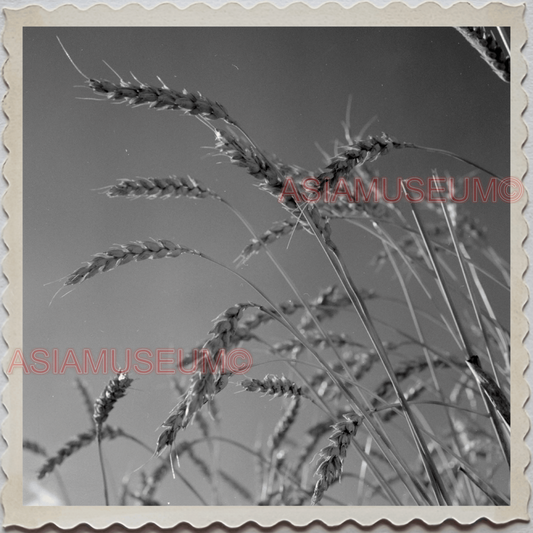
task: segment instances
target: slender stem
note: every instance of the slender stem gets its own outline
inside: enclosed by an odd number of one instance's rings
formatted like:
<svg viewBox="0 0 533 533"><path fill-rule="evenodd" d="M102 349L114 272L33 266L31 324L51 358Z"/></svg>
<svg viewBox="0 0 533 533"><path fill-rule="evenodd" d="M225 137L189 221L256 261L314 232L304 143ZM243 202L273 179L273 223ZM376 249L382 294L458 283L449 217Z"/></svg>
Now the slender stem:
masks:
<svg viewBox="0 0 533 533"><path fill-rule="evenodd" d="M497 26L497 30L501 38L501 41L508 55L511 56L510 46L508 42L507 37L503 31L501 27Z"/></svg>
<svg viewBox="0 0 533 533"><path fill-rule="evenodd" d="M486 173L491 176L493 176L502 181L504 178L495 173L468 159L461 156L457 155L452 152L446 150L427 147L421 146L411 143L405 143L406 147L422 150L431 153L436 153L448 156L455 159L473 166Z"/></svg>
<svg viewBox="0 0 533 533"><path fill-rule="evenodd" d="M105 506L110 506L109 500L108 487L105 468L104 463L101 442L101 433L99 432L97 439L99 459L102 474L104 489Z"/></svg>

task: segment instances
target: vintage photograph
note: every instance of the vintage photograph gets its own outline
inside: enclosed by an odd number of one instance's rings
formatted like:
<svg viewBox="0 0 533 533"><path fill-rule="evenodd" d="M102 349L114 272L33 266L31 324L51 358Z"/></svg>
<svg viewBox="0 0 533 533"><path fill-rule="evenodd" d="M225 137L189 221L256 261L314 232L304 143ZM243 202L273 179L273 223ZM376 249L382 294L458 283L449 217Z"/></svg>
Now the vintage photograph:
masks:
<svg viewBox="0 0 533 533"><path fill-rule="evenodd" d="M293 507L410 507L504 508L512 505L513 357L511 216L526 192L519 176L513 176L511 101L513 31L510 26L346 26L23 26L22 31L22 267L22 345L13 347L5 372L22 376L22 506Z"/></svg>

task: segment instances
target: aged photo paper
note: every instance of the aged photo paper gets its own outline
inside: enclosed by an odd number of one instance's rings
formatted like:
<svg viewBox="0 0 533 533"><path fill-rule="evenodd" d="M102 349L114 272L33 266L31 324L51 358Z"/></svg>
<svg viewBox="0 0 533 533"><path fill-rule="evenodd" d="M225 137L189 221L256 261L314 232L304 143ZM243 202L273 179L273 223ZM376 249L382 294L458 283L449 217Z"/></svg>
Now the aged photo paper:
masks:
<svg viewBox="0 0 533 533"><path fill-rule="evenodd" d="M522 245L528 231L522 212L527 204L524 111L528 100L520 84L526 75L524 7L493 3L480 10L464 2L445 9L431 2L412 8L398 2L381 9L366 3L347 9L333 3L314 9L298 3L281 10L266 3L249 10L233 3L216 10L200 3L183 10L166 3L149 11L134 3L116 11L102 4L83 11L72 5L49 11L37 6L6 10L3 43L9 57L2 72L9 91L2 105L8 121L3 140L9 155L3 171L9 186L2 203L9 218L3 237L9 252L2 266L9 283L3 302L9 316L2 332L9 348L2 365L9 382L2 396L8 415L2 430L8 449L1 461L8 481L2 492L5 526L70 528L83 523L94 528L223 524L233 528L251 521L261 526L358 523L424 524L527 521L530 489L524 473L530 455L523 441L530 424L523 407L530 393L523 375L529 360L523 342L529 328L522 309L529 295L522 278L528 263Z"/></svg>

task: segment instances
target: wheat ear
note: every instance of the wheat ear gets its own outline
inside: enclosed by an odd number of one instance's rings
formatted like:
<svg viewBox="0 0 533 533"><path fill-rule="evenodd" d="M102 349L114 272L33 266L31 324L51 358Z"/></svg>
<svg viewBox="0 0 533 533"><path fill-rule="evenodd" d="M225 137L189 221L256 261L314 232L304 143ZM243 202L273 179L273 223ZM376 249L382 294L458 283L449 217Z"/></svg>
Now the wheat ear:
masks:
<svg viewBox="0 0 533 533"><path fill-rule="evenodd" d="M334 189L337 182L340 178L346 178L356 167L366 163L372 162L384 155L392 149L400 149L408 146L407 143L399 142L394 140L386 134L382 133L381 137L370 136L366 139L354 140L353 144L344 147L332 158L330 163L326 167L324 172L320 173L317 177L320 184L320 190L323 191L326 183L329 182L330 189Z"/></svg>
<svg viewBox="0 0 533 533"><path fill-rule="evenodd" d="M104 95L110 100L134 106L146 105L156 109L180 110L190 115L199 115L210 120L222 119L229 124L237 125L221 104L206 97L197 92L190 92L185 89L178 91L163 85L162 87L150 86L143 83L138 85L121 79L119 85L104 79L89 79L87 83L95 93Z"/></svg>
<svg viewBox="0 0 533 533"><path fill-rule="evenodd" d="M300 406L300 396L294 396L291 400L285 412L276 425L273 432L269 437L267 441L268 448L273 451L278 449L289 430L296 420Z"/></svg>
<svg viewBox="0 0 533 533"><path fill-rule="evenodd" d="M183 398L173 410L171 414L162 424L163 430L158 439L156 449L158 456L168 446L172 446L177 432L187 427L193 420L197 412L217 394L227 386L229 377L228 373L215 376L210 370L207 358L211 358L216 361L221 350L227 351L237 335L237 326L240 318L245 309L255 305L247 303L235 305L227 309L217 318L214 326L210 332L212 336L204 345L202 349L202 363L199 370L192 376L190 385Z"/></svg>
<svg viewBox="0 0 533 533"><path fill-rule="evenodd" d="M309 222L302 218L301 210L306 208L309 218L326 240L331 236L331 230L328 220L321 215L316 205L309 203L299 203L289 194L282 194L287 176L283 173L285 168L272 162L248 139L241 138L231 132L219 130L212 128L216 136L217 141L216 146L220 152L229 157L232 163L244 168L255 178L263 181L258 187L277 198L284 208L288 210L302 225L308 232L312 233ZM293 182L298 191L299 183Z"/></svg>
<svg viewBox="0 0 533 533"><path fill-rule="evenodd" d="M121 398L125 396L127 390L133 381L126 373L119 372L115 378L111 379L101 394L96 400L94 404L94 411L93 418L95 425L98 438L101 439L102 425L107 419L116 402Z"/></svg>
<svg viewBox="0 0 533 533"><path fill-rule="evenodd" d="M48 454L45 448L38 443L29 439L24 439L23 442L23 449L26 450L30 451L35 454L40 455L44 457L48 457Z"/></svg>
<svg viewBox="0 0 533 533"><path fill-rule="evenodd" d="M311 398L309 394L304 388L289 380L284 376L279 377L272 374L268 374L262 380L254 379L247 379L241 382L241 386L246 390L250 392L260 392L274 396L300 397Z"/></svg>
<svg viewBox="0 0 533 533"><path fill-rule="evenodd" d="M95 93L103 95L114 102L123 103L134 106L147 105L152 108L159 109L181 110L190 115L200 116L210 120L222 119L229 124L238 126L235 120L230 117L224 107L219 103L209 99L199 93L190 92L185 89L178 91L168 87L158 78L162 85L161 87L150 86L137 80L137 83L128 82L124 80L110 67L120 80L119 85L104 79L99 80L86 76L74 62L59 39L57 38L61 47L74 67L85 79L87 84Z"/></svg>
<svg viewBox="0 0 533 533"><path fill-rule="evenodd" d="M195 180L189 176L184 177L171 176L167 178L141 177L137 177L133 179L121 179L118 184L106 187L102 190L108 197L125 197L134 199L143 197L151 199L160 198L171 198L186 197L194 199L202 199L210 196L220 200L220 196L197 180Z"/></svg>
<svg viewBox="0 0 533 533"><path fill-rule="evenodd" d="M504 81L510 83L510 57L508 53L502 49L496 38L483 27L458 27L456 28L471 45L480 55L483 60L490 66L494 73Z"/></svg>
<svg viewBox="0 0 533 533"><path fill-rule="evenodd" d="M259 252L261 248L272 243L286 235L290 234L296 230L301 228L304 226L296 219L291 219L277 222L269 229L257 238L252 239L250 243L246 246L237 259L238 264L239 266L245 264L251 256Z"/></svg>
<svg viewBox="0 0 533 533"><path fill-rule="evenodd" d="M199 252L174 243L168 240L153 240L132 242L125 245L117 245L106 252L95 254L93 259L67 277L64 286L74 285L92 277L99 272L106 272L113 269L118 266L126 264L132 261L141 261L146 259L171 258L178 257L184 253L199 255Z"/></svg>
<svg viewBox="0 0 533 533"><path fill-rule="evenodd" d="M96 429L91 429L91 430L81 433L66 442L64 446L57 451L54 456L48 458L48 459L38 472L38 479L41 479L54 470L56 466L61 465L65 459L69 457L82 448L91 444L97 437ZM101 432L101 438L103 439L107 438L114 439L120 436L125 436L123 432L118 428L106 425Z"/></svg>
<svg viewBox="0 0 533 533"><path fill-rule="evenodd" d="M316 474L319 478L315 486L312 498L312 505L318 504L321 500L325 491L337 480L339 480L342 474L344 460L352 438L356 435L357 429L361 422L361 417L356 415L348 416L345 415L345 420L336 423L333 427L334 431L329 438L331 444L324 448L318 453L323 460L317 468Z"/></svg>

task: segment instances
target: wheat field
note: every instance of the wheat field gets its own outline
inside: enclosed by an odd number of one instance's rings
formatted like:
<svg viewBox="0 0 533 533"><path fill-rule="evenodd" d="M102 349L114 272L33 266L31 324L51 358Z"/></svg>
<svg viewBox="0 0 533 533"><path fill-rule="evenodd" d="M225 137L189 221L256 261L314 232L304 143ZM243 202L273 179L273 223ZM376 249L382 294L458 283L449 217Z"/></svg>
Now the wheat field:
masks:
<svg viewBox="0 0 533 533"><path fill-rule="evenodd" d="M311 176L334 185L341 177L387 177L395 194L397 178L453 177L459 185L466 178L510 175L509 84L489 65L455 28L26 28L24 36L24 355L40 348L63 362L69 349L81 360L86 349L96 358L102 349L116 350L118 364L124 369L127 350L227 349L242 347L250 353L254 364L245 375L193 374L146 372L76 374L76 368L24 376L25 502L34 505L420 505L505 505L509 503L508 431L510 298L509 291L509 204L503 201L451 203L374 202L317 204L277 200L289 176L298 181Z"/></svg>

